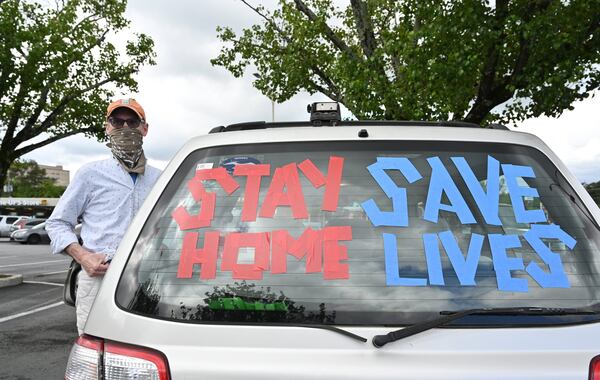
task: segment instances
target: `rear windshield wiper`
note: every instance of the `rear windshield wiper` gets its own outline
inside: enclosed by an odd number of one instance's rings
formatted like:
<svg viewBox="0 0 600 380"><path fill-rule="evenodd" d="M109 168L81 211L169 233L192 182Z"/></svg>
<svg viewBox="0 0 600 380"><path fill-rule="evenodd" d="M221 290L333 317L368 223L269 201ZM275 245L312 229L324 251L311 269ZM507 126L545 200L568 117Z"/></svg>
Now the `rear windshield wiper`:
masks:
<svg viewBox="0 0 600 380"><path fill-rule="evenodd" d="M331 325L303 324L294 324L293 327L303 327L321 329L332 331L344 335L353 339L358 340L364 343L367 342L367 339L359 335L352 333L341 328L336 327Z"/></svg>
<svg viewBox="0 0 600 380"><path fill-rule="evenodd" d="M405 328L394 331L384 335L377 335L373 337L372 342L375 347L379 348L388 343L396 341L434 328L444 326L455 320L461 319L466 316L479 314L498 315L563 315L586 314L598 314L591 308L553 308L531 307L513 307L511 308L489 308L471 309L459 311L441 311L440 314L448 314L442 317L420 323L415 324Z"/></svg>

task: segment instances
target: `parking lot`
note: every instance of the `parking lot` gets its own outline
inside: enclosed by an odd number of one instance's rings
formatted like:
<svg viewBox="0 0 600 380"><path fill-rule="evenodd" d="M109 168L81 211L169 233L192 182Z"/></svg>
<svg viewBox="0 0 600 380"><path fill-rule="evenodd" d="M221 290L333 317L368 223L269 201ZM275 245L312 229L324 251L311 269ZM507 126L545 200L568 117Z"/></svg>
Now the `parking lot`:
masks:
<svg viewBox="0 0 600 380"><path fill-rule="evenodd" d="M0 364L0 379L37 379L41 378L58 379L64 377L64 371L70 348L77 335L73 308L62 303L63 284L70 261L67 257L51 255L49 245L22 245L4 238L0 240L0 274L23 274L23 283L16 286L0 288Z"/></svg>

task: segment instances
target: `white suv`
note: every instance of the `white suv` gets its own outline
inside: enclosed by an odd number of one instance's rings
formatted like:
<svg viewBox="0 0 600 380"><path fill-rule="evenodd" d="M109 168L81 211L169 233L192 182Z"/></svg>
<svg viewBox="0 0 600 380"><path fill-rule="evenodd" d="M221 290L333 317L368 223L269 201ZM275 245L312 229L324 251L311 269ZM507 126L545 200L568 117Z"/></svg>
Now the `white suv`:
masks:
<svg viewBox="0 0 600 380"><path fill-rule="evenodd" d="M107 273L82 335L72 348L66 379L283 379L579 379L600 379L600 242L600 210L574 176L542 141L530 134L458 124L360 121L317 127L310 123L245 124L218 128L187 143L171 161L131 225Z"/></svg>
<svg viewBox="0 0 600 380"><path fill-rule="evenodd" d="M10 228L13 223L16 222L22 218L21 216L7 215L0 215L0 237L5 237L10 236L11 231Z"/></svg>

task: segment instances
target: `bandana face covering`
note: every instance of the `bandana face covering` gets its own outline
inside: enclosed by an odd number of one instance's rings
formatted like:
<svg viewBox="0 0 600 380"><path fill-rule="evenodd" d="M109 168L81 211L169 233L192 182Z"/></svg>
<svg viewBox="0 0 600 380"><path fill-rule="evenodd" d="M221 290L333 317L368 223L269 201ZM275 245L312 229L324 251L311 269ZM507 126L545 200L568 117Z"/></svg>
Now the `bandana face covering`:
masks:
<svg viewBox="0 0 600 380"><path fill-rule="evenodd" d="M131 173L136 173L143 174L144 172L146 161L142 146L143 142L142 140L143 136L139 130L130 128L114 129L109 135L110 142L107 145L111 150L114 156L125 170Z"/></svg>

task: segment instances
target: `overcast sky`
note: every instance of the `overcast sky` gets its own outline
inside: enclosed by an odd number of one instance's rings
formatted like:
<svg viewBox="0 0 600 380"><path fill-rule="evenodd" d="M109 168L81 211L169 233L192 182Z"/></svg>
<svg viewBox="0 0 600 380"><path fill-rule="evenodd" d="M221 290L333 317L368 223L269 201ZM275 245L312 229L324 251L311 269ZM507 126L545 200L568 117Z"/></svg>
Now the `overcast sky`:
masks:
<svg viewBox="0 0 600 380"><path fill-rule="evenodd" d="M251 86L252 76L250 72L243 78L235 78L223 68L211 66L209 60L217 55L221 46L215 29L218 25L234 27L237 31L261 20L239 0L183 0L171 1L149 0L129 0L127 15L133 21L129 32L143 32L152 36L156 44L157 66L144 68L138 75L139 93L133 95L145 108L151 130L143 143L146 155L154 166L164 168L170 159L187 140L194 136L205 134L214 126L254 120L271 120L271 102ZM515 129L538 135L550 146L582 182L600 181L600 96L575 104L575 110L566 112L559 119L541 118L526 121ZM73 136L32 152L25 157L46 165L62 165L73 173L84 163L108 157L110 152L105 145L81 136ZM275 120L307 120L306 106L309 102L327 100L326 96L301 94L285 103L276 105ZM277 1L253 0L254 5L260 3L271 8Z"/></svg>

